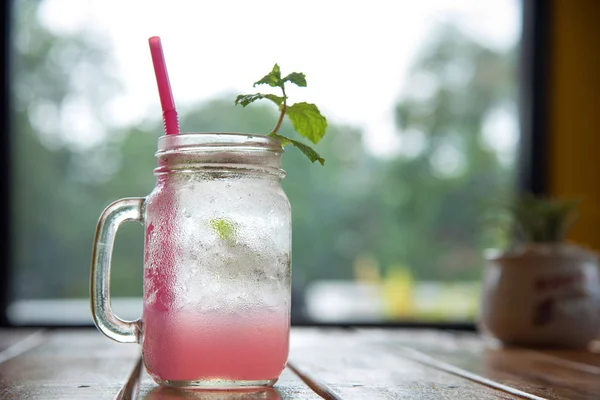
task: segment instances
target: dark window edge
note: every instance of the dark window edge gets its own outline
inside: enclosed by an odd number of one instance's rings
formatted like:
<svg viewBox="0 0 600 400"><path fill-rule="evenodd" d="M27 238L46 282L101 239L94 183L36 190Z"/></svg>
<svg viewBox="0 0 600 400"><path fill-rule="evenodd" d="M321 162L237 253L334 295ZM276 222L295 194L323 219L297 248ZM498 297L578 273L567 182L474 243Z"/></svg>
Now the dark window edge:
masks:
<svg viewBox="0 0 600 400"><path fill-rule="evenodd" d="M519 173L518 180L519 192L527 192L542 195L548 194L548 136L550 57L550 33L552 0L522 0L522 33L520 49L519 75L518 79L520 91L519 96L519 107L521 132L518 169Z"/></svg>
<svg viewBox="0 0 600 400"><path fill-rule="evenodd" d="M11 51L11 42L12 34L11 30L12 4L11 0L2 1L2 23L3 31L1 52L2 52L2 117L0 131L1 144L0 151L0 251L2 257L0 264L0 326L10 325L7 315L8 306L11 299L12 276L11 271L12 264L11 215L11 195L10 191L11 183L11 123L10 119L12 111L10 79Z"/></svg>

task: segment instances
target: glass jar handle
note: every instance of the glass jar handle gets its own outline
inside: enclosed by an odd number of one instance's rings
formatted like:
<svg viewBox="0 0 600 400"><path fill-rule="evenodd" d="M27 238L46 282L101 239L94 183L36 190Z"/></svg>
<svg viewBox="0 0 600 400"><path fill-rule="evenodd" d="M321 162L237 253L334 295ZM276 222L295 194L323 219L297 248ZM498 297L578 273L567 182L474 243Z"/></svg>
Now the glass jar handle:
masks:
<svg viewBox="0 0 600 400"><path fill-rule="evenodd" d="M90 291L92 315L95 324L102 333L113 340L124 343L135 343L140 341L140 320L132 321L126 321L121 319L112 312L110 297L110 270L115 237L119 226L125 222L136 221L143 223L143 216L144 198L126 198L115 201L104 210L98 221L93 246L90 282Z"/></svg>

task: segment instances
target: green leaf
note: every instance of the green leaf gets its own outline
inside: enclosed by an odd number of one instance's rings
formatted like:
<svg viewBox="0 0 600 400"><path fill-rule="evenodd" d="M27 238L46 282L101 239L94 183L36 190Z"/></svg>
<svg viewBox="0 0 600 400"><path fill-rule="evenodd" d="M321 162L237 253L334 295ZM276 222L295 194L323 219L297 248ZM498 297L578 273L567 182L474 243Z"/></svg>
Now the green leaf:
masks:
<svg viewBox="0 0 600 400"><path fill-rule="evenodd" d="M258 94L252 94L238 95L235 100L235 104L238 105L242 105L242 107L245 107L253 102L262 98L262 95L257 93Z"/></svg>
<svg viewBox="0 0 600 400"><path fill-rule="evenodd" d="M275 64L271 72L263 77L258 81L254 83L254 87L262 84L266 84L272 87L280 87L283 83L281 79L281 74L279 64Z"/></svg>
<svg viewBox="0 0 600 400"><path fill-rule="evenodd" d="M272 132L268 135L277 139L281 142L282 146L284 146L288 144L291 144L291 139L288 138L284 136Z"/></svg>
<svg viewBox="0 0 600 400"><path fill-rule="evenodd" d="M265 98L270 100L276 104L277 106L281 105L283 101L283 97L278 96L271 94L267 94L255 93L257 94L252 94L238 95L235 101L235 105L242 105L243 108L257 100Z"/></svg>
<svg viewBox="0 0 600 400"><path fill-rule="evenodd" d="M319 142L326 133L327 121L321 114L316 105L304 102L300 102L287 107L286 113L291 121L294 127L299 134L305 137L315 144Z"/></svg>
<svg viewBox="0 0 600 400"><path fill-rule="evenodd" d="M325 160L313 149L309 146L302 143L278 134L271 133L268 135L278 139L284 146L287 144L291 144L299 149L303 153L313 162L318 161L324 167Z"/></svg>
<svg viewBox="0 0 600 400"><path fill-rule="evenodd" d="M229 244L233 244L237 236L238 228L237 224L229 219L221 218L210 219L209 223L211 227L215 232L219 238L223 240L228 242Z"/></svg>
<svg viewBox="0 0 600 400"><path fill-rule="evenodd" d="M278 96L271 94L263 94L264 98L268 99L275 103L277 106L281 106L281 105L283 102L284 98L280 96Z"/></svg>
<svg viewBox="0 0 600 400"><path fill-rule="evenodd" d="M305 87L307 86L306 77L304 73L300 73L294 72L287 75L284 79L283 77L283 82L290 82L300 87Z"/></svg>

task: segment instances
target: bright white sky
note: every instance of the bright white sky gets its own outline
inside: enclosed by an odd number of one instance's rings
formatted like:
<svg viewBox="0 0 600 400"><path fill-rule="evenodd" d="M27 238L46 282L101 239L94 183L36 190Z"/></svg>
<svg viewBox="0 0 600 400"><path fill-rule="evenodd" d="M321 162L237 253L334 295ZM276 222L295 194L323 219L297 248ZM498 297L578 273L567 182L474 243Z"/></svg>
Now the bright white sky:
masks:
<svg viewBox="0 0 600 400"><path fill-rule="evenodd" d="M391 154L398 145L394 135L393 106L401 95L407 70L433 26L444 20L457 21L463 29L491 47L503 49L513 45L520 35L520 8L518 0L437 0L401 1L377 0L361 1L305 0L301 1L269 0L170 0L45 0L39 16L52 30L71 33L90 28L103 32L111 43L117 63L115 70L124 85L124 91L111 105L112 114L118 123L136 122L150 115L160 119L160 106L147 41L150 36L161 36L175 100L180 110L223 93L252 92L251 83L264 75L276 61L285 73L300 71L307 75L308 87L291 93L293 101L308 101L316 103L331 122L352 124L364 129L367 147L377 155Z"/></svg>

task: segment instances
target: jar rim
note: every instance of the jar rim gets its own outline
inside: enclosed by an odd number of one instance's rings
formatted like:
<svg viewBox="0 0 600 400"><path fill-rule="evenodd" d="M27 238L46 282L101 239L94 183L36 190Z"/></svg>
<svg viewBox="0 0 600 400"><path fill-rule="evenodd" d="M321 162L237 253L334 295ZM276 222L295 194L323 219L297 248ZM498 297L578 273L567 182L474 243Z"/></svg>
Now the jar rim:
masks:
<svg viewBox="0 0 600 400"><path fill-rule="evenodd" d="M211 150L220 151L227 148L229 151L242 150L258 150L269 151L277 153L283 153L283 148L281 142L275 138L264 135L227 132L188 132L175 135L164 135L158 138L158 145L157 156L173 151L191 150L195 149L200 150Z"/></svg>

